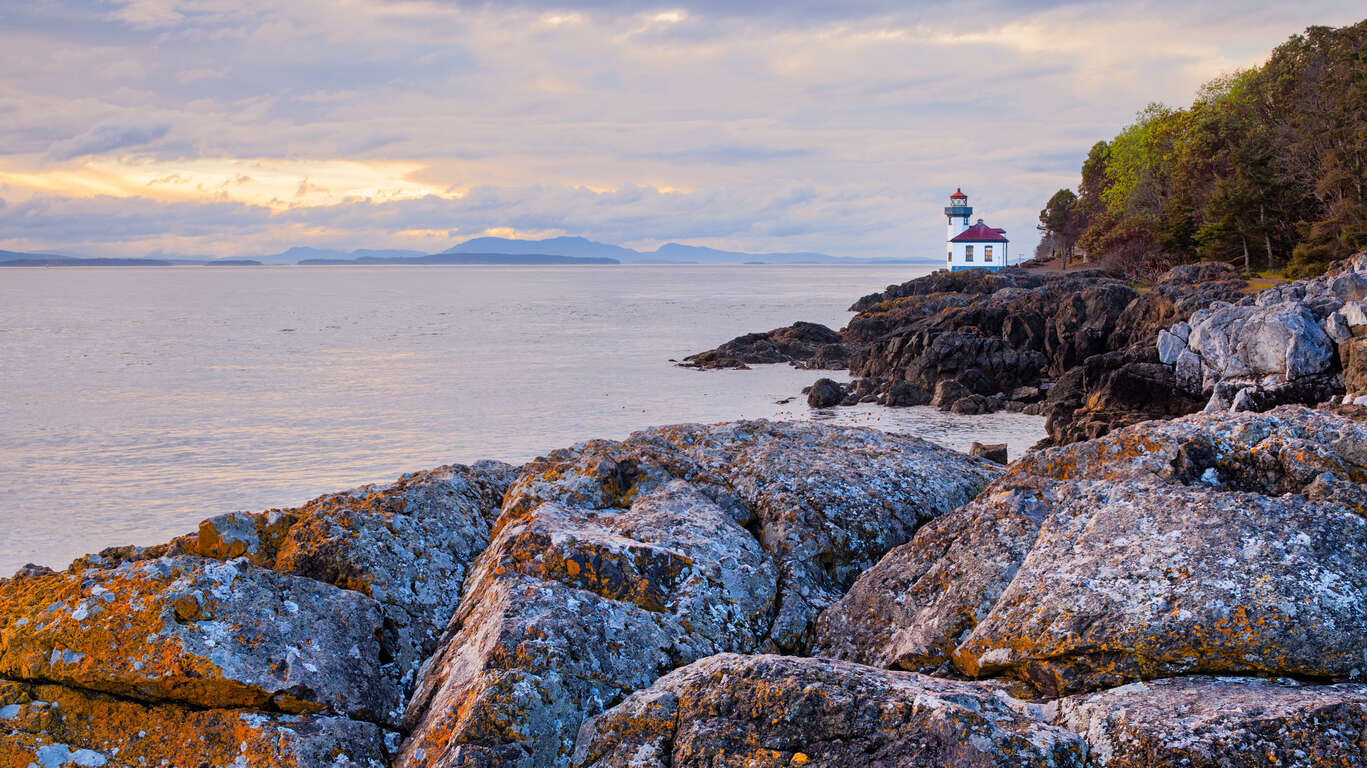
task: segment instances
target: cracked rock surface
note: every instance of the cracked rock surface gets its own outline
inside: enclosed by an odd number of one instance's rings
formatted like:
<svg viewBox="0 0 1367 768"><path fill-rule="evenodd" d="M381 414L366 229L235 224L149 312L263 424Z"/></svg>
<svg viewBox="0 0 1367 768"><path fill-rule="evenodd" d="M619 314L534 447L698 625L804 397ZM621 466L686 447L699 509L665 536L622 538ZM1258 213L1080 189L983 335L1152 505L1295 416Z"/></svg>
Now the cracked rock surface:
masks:
<svg viewBox="0 0 1367 768"><path fill-rule="evenodd" d="M1153 768L1246 766L1253 768L1367 765L1367 686L1357 684L1305 685L1294 681L1247 678L1216 678L1199 676L1130 684L1103 692L1061 699L1052 709L1055 722L1086 737L1094 764L1103 768Z"/></svg>
<svg viewBox="0 0 1367 768"><path fill-rule="evenodd" d="M974 502L931 524L864 574L846 596L823 616L817 651L872 664L912 669L947 668L969 677L1006 676L1022 679L1046 697L1092 691L1136 680L1198 673L1280 675L1332 680L1360 680L1367 670L1367 522L1362 513L1367 434L1361 423L1290 405L1265 414L1197 415L1169 422L1140 424L1091 442L1038 452L1016 464Z"/></svg>
<svg viewBox="0 0 1367 768"><path fill-rule="evenodd" d="M687 425L642 431L622 442L592 441L531 462L509 491L491 546L480 560L443 647L424 670L422 686L408 708L409 738L395 761L400 766L508 765L537 766L566 765L581 722L678 666L724 651L801 650L820 609L836 600L861 571L923 524L971 498L999 471L991 465L907 436L810 424L748 422L713 426Z"/></svg>
<svg viewBox="0 0 1367 768"><path fill-rule="evenodd" d="M590 768L703 768L709 766L868 766L872 768L934 768L948 766L1083 768L1088 750L1081 737L1029 715L1029 706L988 685L939 679L908 672L895 672L827 659L725 654L708 658L670 674L584 726L575 754L576 764Z"/></svg>
<svg viewBox="0 0 1367 768"><path fill-rule="evenodd" d="M139 702L52 685L22 685L0 681L0 766L138 766L149 765L270 766L274 768L303 768L326 765L341 768L379 768L385 764L382 730L373 724L323 715L282 715L230 709L187 710L180 707Z"/></svg>
<svg viewBox="0 0 1367 768"><path fill-rule="evenodd" d="M238 561L223 562L189 557L171 557L73 573L52 573L10 581L0 593L0 674L11 680L55 683L149 701L170 701L196 707L252 708L291 713L327 712L380 722L398 705L398 691L381 675L377 637L382 621L376 602L358 593L332 588L309 579L284 576Z"/></svg>

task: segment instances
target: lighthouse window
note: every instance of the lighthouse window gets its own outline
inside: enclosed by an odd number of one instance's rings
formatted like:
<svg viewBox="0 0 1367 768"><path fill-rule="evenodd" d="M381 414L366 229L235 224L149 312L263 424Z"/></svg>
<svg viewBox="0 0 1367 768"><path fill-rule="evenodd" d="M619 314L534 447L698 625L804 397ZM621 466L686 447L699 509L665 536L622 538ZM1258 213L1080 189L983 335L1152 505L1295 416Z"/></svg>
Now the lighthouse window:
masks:
<svg viewBox="0 0 1367 768"><path fill-rule="evenodd" d="M983 251L984 249L984 262L991 262L993 259L993 246L989 245L985 245Z"/></svg>
<svg viewBox="0 0 1367 768"><path fill-rule="evenodd" d="M970 245L965 245L965 262L972 262L974 259L974 246Z"/></svg>

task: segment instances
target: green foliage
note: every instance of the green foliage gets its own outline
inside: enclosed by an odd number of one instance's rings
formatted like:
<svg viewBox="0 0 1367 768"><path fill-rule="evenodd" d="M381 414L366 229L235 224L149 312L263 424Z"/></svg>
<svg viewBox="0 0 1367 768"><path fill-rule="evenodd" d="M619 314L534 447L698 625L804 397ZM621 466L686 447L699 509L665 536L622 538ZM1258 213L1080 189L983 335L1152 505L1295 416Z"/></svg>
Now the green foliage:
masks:
<svg viewBox="0 0 1367 768"><path fill-rule="evenodd" d="M1198 258L1231 261L1245 268L1283 268L1304 275L1324 270L1326 263L1367 248L1367 23L1342 28L1312 27L1276 49L1265 65L1218 78L1203 86L1190 108L1176 109L1151 103L1114 139L1095 144L1083 164L1078 196L1063 209L1057 193L1041 214L1041 229L1057 243L1078 243L1090 254L1134 274ZM1072 240L1061 236L1063 225L1072 227Z"/></svg>
<svg viewBox="0 0 1367 768"><path fill-rule="evenodd" d="M1040 214L1038 228L1045 238L1062 257L1065 268L1073 254L1074 247L1083 228L1083 219L1077 195L1068 189L1059 189L1050 199Z"/></svg>

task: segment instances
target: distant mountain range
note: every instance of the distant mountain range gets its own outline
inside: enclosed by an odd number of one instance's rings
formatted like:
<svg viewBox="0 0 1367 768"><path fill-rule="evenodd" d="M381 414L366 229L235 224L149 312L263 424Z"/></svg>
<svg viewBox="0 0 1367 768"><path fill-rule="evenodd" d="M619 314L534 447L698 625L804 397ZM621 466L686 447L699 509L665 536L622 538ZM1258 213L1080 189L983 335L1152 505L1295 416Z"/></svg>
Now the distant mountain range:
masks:
<svg viewBox="0 0 1367 768"><path fill-rule="evenodd" d="M299 260L298 265L381 265L385 264L432 265L556 265L579 264L620 264L619 260L602 257L581 257L547 254L452 253L447 253L413 256L365 256L354 258L315 258Z"/></svg>
<svg viewBox="0 0 1367 768"><path fill-rule="evenodd" d="M902 260L874 259L852 259L811 252L750 253L671 243L664 244L653 251L643 252L621 246L597 242L581 237L559 237L537 240L530 240L489 237L477 237L450 248L445 253L547 254L569 256L611 258L627 264L659 264L676 263L709 264L770 263L805 264L898 263Z"/></svg>
<svg viewBox="0 0 1367 768"><path fill-rule="evenodd" d="M565 236L534 240L483 236L469 239L438 254L430 254L409 250L362 250L346 251L296 246L280 253L259 258L262 262L278 264L424 263L429 264L556 264L586 263L607 264L740 264L747 263L812 264L911 263L911 260L871 259L852 259L811 252L750 253L671 243L664 244L653 251L640 251L622 246L604 243L577 236ZM445 258L458 255L471 257L465 261Z"/></svg>
<svg viewBox="0 0 1367 768"><path fill-rule="evenodd" d="M573 235L536 240L493 237L475 237L436 254L404 249L358 249L349 251L300 246L252 259L215 260L203 258L87 259L47 253L25 253L0 250L0 266L71 266L90 264L127 266L297 264L314 265L383 264L601 264L882 264L919 263L910 259L852 259L811 252L750 253L671 243L663 244L653 251L641 251Z"/></svg>

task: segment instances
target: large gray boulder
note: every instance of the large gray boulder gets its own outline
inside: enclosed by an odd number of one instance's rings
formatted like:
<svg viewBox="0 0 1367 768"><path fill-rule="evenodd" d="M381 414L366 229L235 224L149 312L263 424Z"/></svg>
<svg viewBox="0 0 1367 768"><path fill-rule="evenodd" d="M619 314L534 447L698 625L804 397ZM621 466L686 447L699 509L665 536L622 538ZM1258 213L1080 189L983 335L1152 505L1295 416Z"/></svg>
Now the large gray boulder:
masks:
<svg viewBox="0 0 1367 768"><path fill-rule="evenodd" d="M1367 522L1361 483L1367 479L1367 426L1300 407L1283 407L1269 413L1204 415L1138 425L1087 443L1041 451L1023 458L974 502L931 524L860 577L847 595L821 617L816 651L862 662L908 669L952 669L970 676L1012 676L1051 696L1096 690L1134 680L1198 673L1287 675L1340 680L1363 679L1367 666Z"/></svg>
<svg viewBox="0 0 1367 768"><path fill-rule="evenodd" d="M1186 347L1200 357L1204 367L1203 389L1210 390L1218 380L1247 379L1253 382L1292 381L1325 372L1333 361L1334 344L1311 311L1303 304L1286 302L1270 306L1252 306L1218 305L1197 312L1190 320L1191 331ZM1169 356L1177 359L1169 349Z"/></svg>
<svg viewBox="0 0 1367 768"><path fill-rule="evenodd" d="M1085 737L1089 744L1092 763L1100 768L1152 768L1185 766L1192 768L1307 768L1335 766L1354 768L1367 767L1367 686L1354 684L1308 685L1289 680L1195 677L1135 683L1101 692L1062 699L1047 708L1055 722Z"/></svg>
<svg viewBox="0 0 1367 768"><path fill-rule="evenodd" d="M504 526L479 565L456 620L460 629L427 665L421 686L410 707L409 727L413 733L396 762L402 766L443 766L471 764L553 765L564 761L581 719L678 665L731 647L752 653L761 644L771 617L776 587L774 565L755 540L714 503L686 484L679 481L642 496L626 511L571 510L549 503Z"/></svg>
<svg viewBox="0 0 1367 768"><path fill-rule="evenodd" d="M1345 346L1367 332L1367 310L1362 300L1367 296L1367 252L1341 262L1325 276L1278 285L1233 303L1219 300L1195 312L1189 318L1157 333L1156 342L1159 361L1173 368L1177 385L1187 395L1209 397L1207 410L1263 410L1285 403L1316 404L1343 393L1356 394L1348 376L1339 374L1341 362L1349 356Z"/></svg>
<svg viewBox="0 0 1367 768"><path fill-rule="evenodd" d="M827 659L725 655L705 659L672 673L585 724L578 741L574 763L585 768L708 768L712 766L798 766L892 768L1083 767L1088 749L1078 736L1030 716L1029 707L991 686L888 671Z"/></svg>
<svg viewBox="0 0 1367 768"><path fill-rule="evenodd" d="M954 664L972 677L1005 673L1022 677L1046 695L1092 690L1124 681L1198 672L1288 675L1335 679L1363 679L1367 666L1361 650L1367 646L1367 527L1362 518L1338 505L1234 491L1219 493L1196 487L1117 486L1085 482L1053 488L1050 514L1011 581L989 613L953 651Z"/></svg>
<svg viewBox="0 0 1367 768"><path fill-rule="evenodd" d="M412 689L419 666L436 648L438 638L454 612L462 586L474 559L486 548L506 491L517 474L514 467L498 462L480 462L471 466L453 465L404 475L391 484L365 486L319 497L297 508L223 514L203 521L196 532L155 548L118 548L78 561L77 567L104 567L129 559L182 553L223 560L243 558L259 567L330 584L371 597L379 604L385 624L380 639L385 672L405 692Z"/></svg>
<svg viewBox="0 0 1367 768"><path fill-rule="evenodd" d="M378 638L383 627L379 606L369 597L309 579L282 575L238 560L224 562L185 556L127 563L114 568L42 574L0 582L0 678L41 683L48 682L145 701L168 702L199 708L247 708L288 713L328 712L379 723L398 723L399 691L382 671Z"/></svg>
<svg viewBox="0 0 1367 768"><path fill-rule="evenodd" d="M820 611L843 595L855 578L894 546L908 541L919 526L969 501L1002 469L989 462L968 457L912 436L817 424L757 421L715 425L683 425L636 432L624 442L592 441L529 463L507 496L499 527L549 500L571 508L625 509L636 496L661 488L673 479L687 480L758 537L779 570L779 606L768 638L784 652L802 653L810 641L812 625Z"/></svg>
<svg viewBox="0 0 1367 768"><path fill-rule="evenodd" d="M196 533L153 547L116 547L79 559L64 573L32 568L12 580L0 580L0 677L26 682L20 687L1 683L0 720L0 765L91 763L258 766L377 766L388 763L384 753L396 745L406 693L456 608L468 568L488 543L491 529L516 470L506 464L483 462L405 475L394 483L327 495L294 509L221 515L203 522Z"/></svg>
<svg viewBox="0 0 1367 768"><path fill-rule="evenodd" d="M910 437L810 424L751 422L711 426L687 425L639 432L623 442L593 441L531 462L510 490L490 548L478 560L447 638L428 665L407 713L408 738L396 759L396 766L566 766L581 722L677 667L723 651L802 650L809 643L815 617L888 549L909 539L917 527L967 501L999 471L991 465Z"/></svg>

